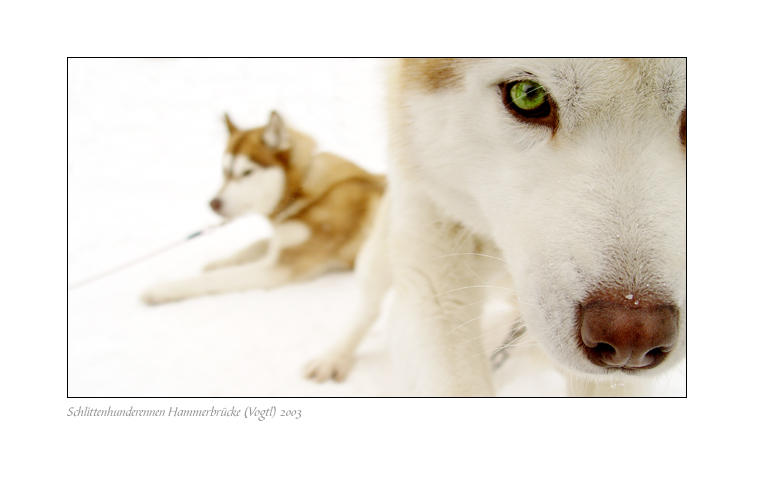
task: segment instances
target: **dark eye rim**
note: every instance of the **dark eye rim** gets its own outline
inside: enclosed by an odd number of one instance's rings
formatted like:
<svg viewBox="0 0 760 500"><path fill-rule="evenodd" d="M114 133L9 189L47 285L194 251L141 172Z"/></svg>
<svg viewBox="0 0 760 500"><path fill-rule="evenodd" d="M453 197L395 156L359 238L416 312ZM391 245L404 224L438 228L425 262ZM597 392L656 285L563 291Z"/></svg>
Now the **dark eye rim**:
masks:
<svg viewBox="0 0 760 500"><path fill-rule="evenodd" d="M526 78L519 79L502 82L499 86L502 102L507 111L517 120L527 124L543 126L548 127L554 136L558 126L558 115L556 105L548 91L536 79ZM544 89L545 100L543 104L532 110L525 110L516 106L512 101L510 97L512 88L519 83L530 82L536 83Z"/></svg>
<svg viewBox="0 0 760 500"><path fill-rule="evenodd" d="M252 169L247 169L241 173L241 177L245 177L250 175L254 172L253 171Z"/></svg>

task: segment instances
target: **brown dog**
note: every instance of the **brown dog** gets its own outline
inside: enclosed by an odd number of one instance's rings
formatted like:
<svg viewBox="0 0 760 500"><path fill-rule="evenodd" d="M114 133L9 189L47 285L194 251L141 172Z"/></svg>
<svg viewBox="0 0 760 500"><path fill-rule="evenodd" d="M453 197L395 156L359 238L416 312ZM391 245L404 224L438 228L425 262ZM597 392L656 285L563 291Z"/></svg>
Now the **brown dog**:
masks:
<svg viewBox="0 0 760 500"><path fill-rule="evenodd" d="M193 278L161 284L148 290L141 298L148 304L158 304L202 295L238 291L255 288L270 288L313 278L332 270L352 270L356 258L372 226L376 209L382 197L385 186L385 176L371 174L345 159L329 153L316 153L314 139L287 127L281 117L273 110L268 124L260 128L241 130L225 115L230 136L223 162L224 184L211 203L211 208L227 219L250 213L261 213L272 222L274 235L270 240L257 242L228 258L210 263L205 267L206 273Z"/></svg>

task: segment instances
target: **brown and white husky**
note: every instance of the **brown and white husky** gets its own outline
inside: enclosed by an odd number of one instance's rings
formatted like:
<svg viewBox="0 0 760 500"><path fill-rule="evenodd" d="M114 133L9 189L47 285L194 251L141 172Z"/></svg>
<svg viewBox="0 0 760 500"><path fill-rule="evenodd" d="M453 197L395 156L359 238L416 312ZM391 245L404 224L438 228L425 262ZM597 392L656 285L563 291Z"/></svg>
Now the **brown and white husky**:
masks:
<svg viewBox="0 0 760 500"><path fill-rule="evenodd" d="M315 153L316 142L306 135L287 127L280 115L273 111L267 126L242 131L225 115L229 138L223 161L224 185L210 203L212 209L225 218L232 218L250 213L266 215L274 228L271 240L259 241L228 258L209 263L201 275L152 287L143 294L142 299L146 304L159 304L197 296L259 288L270 288L313 278L332 270L352 270L358 254L370 230L385 187L385 176L371 174L345 159L330 153Z"/></svg>

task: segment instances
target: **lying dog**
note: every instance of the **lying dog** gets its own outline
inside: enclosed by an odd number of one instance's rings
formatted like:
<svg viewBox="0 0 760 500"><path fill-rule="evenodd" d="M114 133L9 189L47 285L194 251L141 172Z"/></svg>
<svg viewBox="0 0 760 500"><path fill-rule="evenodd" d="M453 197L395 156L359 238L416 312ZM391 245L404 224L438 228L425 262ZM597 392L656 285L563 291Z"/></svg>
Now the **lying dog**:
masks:
<svg viewBox="0 0 760 500"><path fill-rule="evenodd" d="M637 380L666 372L685 358L686 74L684 59L481 59L477 60L418 59L397 61L391 69L389 98L392 163L390 199L367 246L365 268L379 270L390 264L396 298L389 318L394 366L404 393L433 396L492 395L491 372L477 323L486 290L501 290L517 303L528 330L544 350L574 381L574 395L598 394L598 388L625 388L628 395ZM392 282L371 272L361 273L366 297L350 334L327 354L308 365L305 374L318 380L345 378L357 345L377 313L377 300Z"/></svg>
<svg viewBox="0 0 760 500"><path fill-rule="evenodd" d="M258 288L270 288L313 278L332 270L352 269L358 252L371 228L375 211L381 200L385 183L384 176L370 174L347 160L328 153L315 154L315 143L310 137L288 128L277 112L272 112L269 123L265 127L241 131L225 116L230 136L223 161L224 185L210 204L213 210L227 219L250 213L264 214L272 222L274 237L268 241L260 241L228 258L210 263L205 267L206 273L193 278L162 284L149 289L141 298L148 304L158 304L202 295Z"/></svg>

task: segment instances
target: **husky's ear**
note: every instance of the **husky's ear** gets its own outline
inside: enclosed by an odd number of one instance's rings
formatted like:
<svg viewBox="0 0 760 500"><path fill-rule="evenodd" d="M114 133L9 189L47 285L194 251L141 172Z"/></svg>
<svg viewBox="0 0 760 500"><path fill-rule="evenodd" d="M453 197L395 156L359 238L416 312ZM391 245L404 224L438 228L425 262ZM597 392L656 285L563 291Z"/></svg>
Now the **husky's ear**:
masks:
<svg viewBox="0 0 760 500"><path fill-rule="evenodd" d="M239 130L232 122L227 113L225 113L224 116L227 127L230 134L232 134L238 131Z"/></svg>
<svg viewBox="0 0 760 500"><path fill-rule="evenodd" d="M262 137L265 144L271 149L279 151L290 149L290 135L283 120L276 111L272 111L269 122L266 126Z"/></svg>

